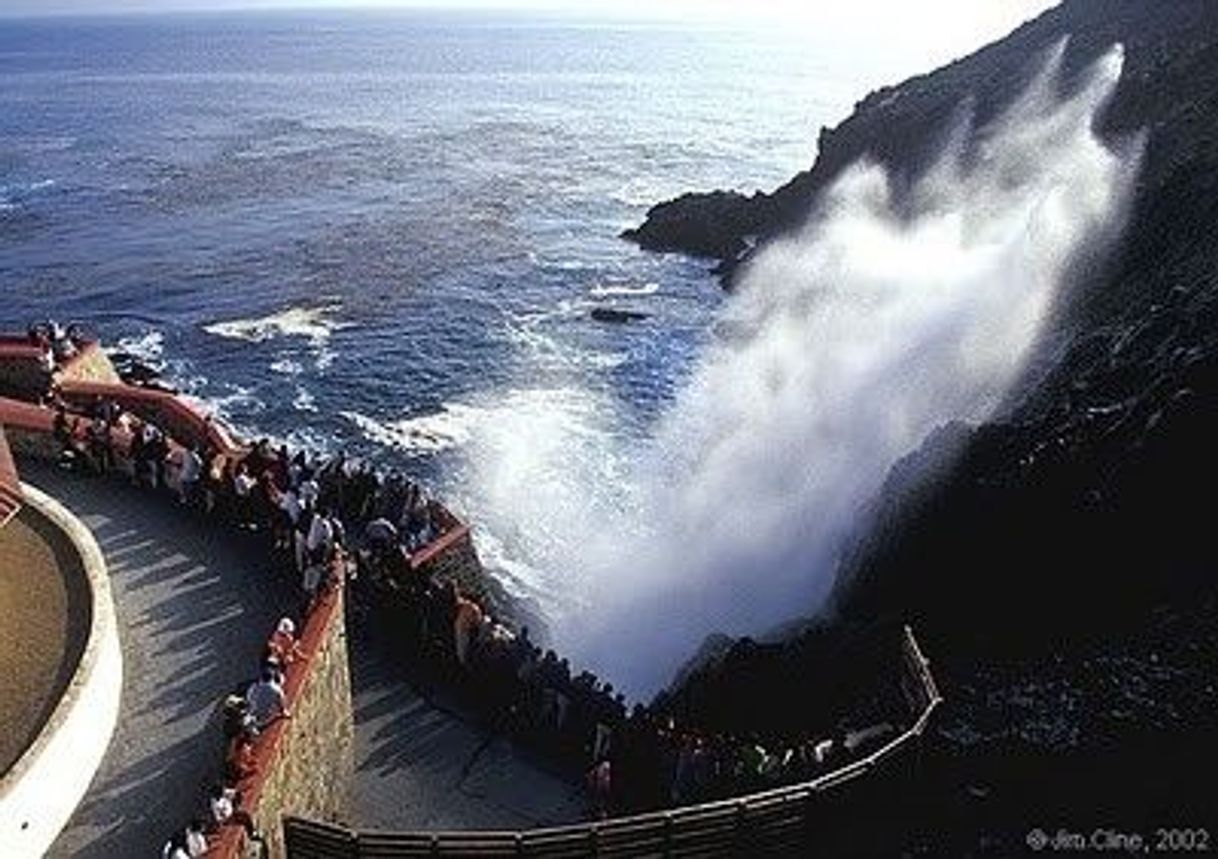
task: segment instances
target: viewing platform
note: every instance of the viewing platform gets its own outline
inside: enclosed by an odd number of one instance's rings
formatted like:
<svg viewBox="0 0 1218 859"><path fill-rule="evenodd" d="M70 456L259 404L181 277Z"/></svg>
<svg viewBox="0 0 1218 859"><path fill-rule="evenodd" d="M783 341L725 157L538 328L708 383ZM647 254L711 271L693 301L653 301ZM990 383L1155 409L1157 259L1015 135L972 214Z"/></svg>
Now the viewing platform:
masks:
<svg viewBox="0 0 1218 859"><path fill-rule="evenodd" d="M206 826L209 857L238 857L261 845L273 857L665 855L801 854L840 798L865 785L905 784L916 772L922 741L941 697L910 628L883 671L889 703L863 707L861 719L891 714L894 723L858 723L854 732L813 744L765 749L735 737L713 739L723 762L737 768L755 756L756 772L724 770L712 801L680 800L679 775L662 770L662 747L676 754L713 741L625 710L623 699L587 672L577 676L510 627L486 585L467 525L409 481L350 469L341 455L310 465L235 438L222 425L171 392L108 379L108 359L89 341L45 378L45 391L20 391L33 352L0 342L0 391L21 396L0 396L0 502L7 503L11 542L22 542L22 487L4 437L20 458L20 477L63 502L89 530L107 569L123 677L117 726L86 794L50 848L50 856L153 855L215 798L211 786L226 784L236 810ZM299 490L311 522L344 516L361 529L388 508L401 527L386 544L363 532L354 543L313 544L281 501ZM611 803L608 774L630 744L659 743L634 772L636 780L657 777L658 793L604 820ZM249 734L230 734L225 698L251 701L250 682L259 674L281 684L283 713ZM292 659L267 668L268 635L285 618L298 618ZM186 480L189 450L207 451L208 473ZM249 756L233 771L233 743L243 735ZM147 429L165 436L149 455ZM5 374L4 348L22 372Z"/></svg>
<svg viewBox="0 0 1218 859"><path fill-rule="evenodd" d="M23 453L21 473L69 506L96 537L112 583L124 667L119 724L85 797L49 850L51 856L155 855L169 834L205 809L207 788L220 776L219 702L227 692L245 687L277 619L300 612L302 596L296 579L284 576L266 552L266 533L236 532L177 504L168 490L152 492L131 483L134 437L121 422L107 428L116 468L110 475L89 476L63 466L54 410L42 403L51 391L65 405L74 436L89 433L99 402L108 401L139 420L168 430L170 457L165 480L175 486L183 441L240 461L251 450L191 404L164 390L128 385L96 370L107 360L92 342L78 354L104 381L46 375L47 390L21 390L5 357L27 370L37 351L8 337L0 366L5 391L26 397L0 397L0 499L8 501L8 519L20 513L21 483L6 440ZM334 706L333 726L359 724L362 777L357 788L371 815L352 818L400 825L433 821L472 826L546 822L568 800L567 820L577 818L583 807L569 784L516 757L459 710L419 694L392 665L392 655L372 647L354 648L355 707L351 704L341 595L332 589L307 610L300 642L306 660L288 670L285 691L290 702L301 705L305 719L278 723L258 738L258 771L241 784L243 806L264 815L282 803L297 808L293 796L309 778L298 773L303 761L315 768L319 759L302 753L300 730L315 732L316 717ZM469 528L436 501L427 506L437 534L407 556L409 569L442 568L469 550ZM241 856L247 842L239 827L224 826L212 840L212 855ZM535 786L535 801L551 810L522 813L511 808L510 794L521 782ZM266 818L273 855L282 855L278 816ZM20 544L25 528L10 522L9 543ZM39 647L37 652L53 659L56 649ZM382 708L391 701L402 706L389 714Z"/></svg>

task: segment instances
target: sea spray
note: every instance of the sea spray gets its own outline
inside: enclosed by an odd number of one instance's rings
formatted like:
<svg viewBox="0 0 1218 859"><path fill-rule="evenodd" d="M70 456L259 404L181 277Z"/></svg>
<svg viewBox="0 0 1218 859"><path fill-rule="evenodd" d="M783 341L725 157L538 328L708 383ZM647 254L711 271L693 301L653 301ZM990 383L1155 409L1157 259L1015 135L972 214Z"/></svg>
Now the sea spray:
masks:
<svg viewBox="0 0 1218 859"><path fill-rule="evenodd" d="M577 391L547 395L531 413L495 409L467 448L478 497L471 507L494 531L563 581L569 608L554 619L554 634L564 651L639 696L658 690L708 633L756 634L793 617L814 612L832 585L836 555L893 463L948 420L981 421L994 412L1017 376L1074 262L1110 240L1121 223L1139 152L1134 144L1115 152L1098 139L1092 127L1119 80L1123 54L1118 45L1099 60L1067 99L1058 93L1064 43L1051 52L1046 68L1005 114L979 130L962 123L934 169L899 194L882 166L864 161L843 172L798 235L766 247L749 265L719 327L727 333L706 354L647 444L621 447L605 442L612 409Z"/></svg>

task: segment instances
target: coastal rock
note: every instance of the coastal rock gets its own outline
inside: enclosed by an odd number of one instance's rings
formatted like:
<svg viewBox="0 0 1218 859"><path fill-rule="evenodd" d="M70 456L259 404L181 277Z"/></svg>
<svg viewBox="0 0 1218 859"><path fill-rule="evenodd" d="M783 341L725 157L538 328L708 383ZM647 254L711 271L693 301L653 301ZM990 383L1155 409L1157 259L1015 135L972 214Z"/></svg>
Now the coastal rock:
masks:
<svg viewBox="0 0 1218 859"><path fill-rule="evenodd" d="M689 193L651 207L643 224L620 235L647 250L660 251L678 251L692 255L722 260L734 259L746 251L749 236L763 228L768 211L766 195L760 193L747 197L736 192L716 191L709 193Z"/></svg>
<svg viewBox="0 0 1218 859"><path fill-rule="evenodd" d="M590 311L590 318L595 321L609 323L624 323L642 320L648 318L649 314L644 312L607 307L596 307Z"/></svg>
<svg viewBox="0 0 1218 859"><path fill-rule="evenodd" d="M1068 0L1002 40L937 71L870 94L836 130L822 132L816 165L767 196L721 195L713 208L692 194L666 204L631 236L647 235L647 246L701 253L717 247L729 283L747 236L778 237L813 212L821 190L845 167L864 155L885 164L899 184L916 177L936 157L954 112L969 103L979 122L1002 111L1022 88L1043 52L1067 35L1066 81L1116 41L1125 44L1124 76L1099 130L1114 143L1145 133L1144 156L1123 241L1104 265L1091 265L1057 307L1041 349L995 422L946 427L894 468L842 559L826 618L774 646L737 648L687 674L663 699L676 712L736 731L781 729L824 718L820 696L791 696L793 680L828 693L850 673L838 670L845 645L912 622L942 681L949 705L936 736L939 752L924 774L925 804L915 825L895 837L894 850L964 853L988 842L1001 852L1018 851L1035 820L1088 820L1096 810L1138 821L1148 815L1201 813L1218 753L1204 738L1218 729L1212 679L1218 637L1218 556L1207 499L1218 476L1218 204L1218 3ZM957 803L970 784L986 784L988 793L975 817ZM950 846L935 838L950 830L960 839Z"/></svg>

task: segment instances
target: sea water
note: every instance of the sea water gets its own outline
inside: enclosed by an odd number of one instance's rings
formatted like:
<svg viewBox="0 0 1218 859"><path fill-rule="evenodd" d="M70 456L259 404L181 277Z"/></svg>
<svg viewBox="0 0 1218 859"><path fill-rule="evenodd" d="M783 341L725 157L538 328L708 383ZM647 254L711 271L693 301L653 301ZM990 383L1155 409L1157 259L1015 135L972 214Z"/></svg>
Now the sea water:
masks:
<svg viewBox="0 0 1218 859"><path fill-rule="evenodd" d="M418 475L474 524L481 554L508 586L558 617L586 608L567 577L572 544L595 536L622 511L614 490L639 478L630 454L655 432L713 339L723 297L705 261L643 252L617 237L656 202L693 189L771 190L814 161L817 129L840 121L870 88L901 76L882 55L849 63L822 61L800 32L763 27L591 22L562 17L313 12L0 21L0 328L20 329L36 318L80 322L104 340L160 368L168 380L245 433L364 456ZM588 316L596 305L643 311L648 319L607 326Z"/></svg>

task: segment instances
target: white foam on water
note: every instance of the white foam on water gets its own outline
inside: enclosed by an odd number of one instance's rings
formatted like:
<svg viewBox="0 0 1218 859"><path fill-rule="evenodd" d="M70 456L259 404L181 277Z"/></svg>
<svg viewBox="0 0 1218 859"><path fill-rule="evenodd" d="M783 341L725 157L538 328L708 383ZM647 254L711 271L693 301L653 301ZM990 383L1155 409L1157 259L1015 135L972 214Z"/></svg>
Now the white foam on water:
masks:
<svg viewBox="0 0 1218 859"><path fill-rule="evenodd" d="M281 337L297 337L305 339L316 348L323 348L335 331L350 327L349 323L332 318L343 309L341 303L329 303L315 306L295 306L261 317L216 322L204 326L203 330L211 335L254 343L264 342Z"/></svg>
<svg viewBox="0 0 1218 859"><path fill-rule="evenodd" d="M253 343L260 343L287 338L302 339L307 342L314 370L320 372L327 370L338 357L338 352L330 346L330 339L335 332L352 327L351 323L334 318L343 309L340 302L330 302L312 306L293 306L266 316L212 323L203 327L203 331L216 336ZM280 354L271 366L272 371L291 374L300 363L285 354Z"/></svg>
<svg viewBox="0 0 1218 859"><path fill-rule="evenodd" d="M465 443L470 439L472 426L483 417L482 410L474 406L457 403L447 404L438 412L392 421L382 421L355 411L339 412L342 416L353 423L370 442L414 455L434 454Z"/></svg>
<svg viewBox="0 0 1218 859"><path fill-rule="evenodd" d="M593 285L589 291L590 295L596 297L621 296L647 296L657 293L660 289L658 282L650 282L640 285L609 283L600 283Z"/></svg>
<svg viewBox="0 0 1218 859"><path fill-rule="evenodd" d="M674 188L670 183L654 178L641 177L632 179L610 193L610 200L635 208L650 208L658 201L672 198L677 196L685 190L681 188Z"/></svg>
<svg viewBox="0 0 1218 859"><path fill-rule="evenodd" d="M281 375L294 376L300 375L304 371L304 367L299 361L287 356L283 356L276 359L269 365L269 369L273 372Z"/></svg>
<svg viewBox="0 0 1218 859"><path fill-rule="evenodd" d="M292 402L293 407L298 411L305 412L317 412L318 409L314 395L302 385L297 385L295 395Z"/></svg>
<svg viewBox="0 0 1218 859"><path fill-rule="evenodd" d="M143 363L160 370L164 365L164 332L154 329L150 329L141 334L126 336L118 339L112 348L105 350L111 353L126 353Z"/></svg>

